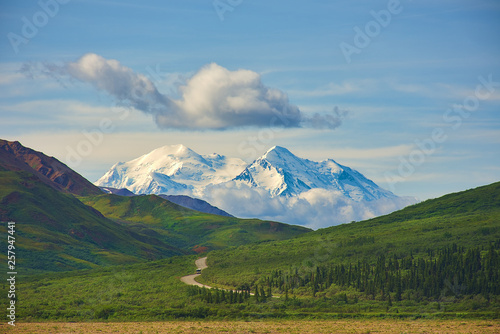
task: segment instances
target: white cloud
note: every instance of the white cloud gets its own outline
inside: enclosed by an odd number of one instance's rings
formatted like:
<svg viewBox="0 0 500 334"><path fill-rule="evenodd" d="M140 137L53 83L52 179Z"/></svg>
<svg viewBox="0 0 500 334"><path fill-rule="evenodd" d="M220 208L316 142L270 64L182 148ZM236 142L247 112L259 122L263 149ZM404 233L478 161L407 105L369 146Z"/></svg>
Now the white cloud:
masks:
<svg viewBox="0 0 500 334"><path fill-rule="evenodd" d="M367 95L372 95L379 96L383 93L388 93L399 92L410 95L419 96L442 99L459 99L460 103L466 96L474 96L477 83L473 82L468 86L462 86L454 84L439 82L428 82L424 83L406 82L398 78L388 77L383 77L379 78L369 78L345 80L339 83L333 82L313 90L291 90L290 93L297 97L309 97L344 96L355 93L357 97ZM488 96L488 100L498 100L500 96L497 90Z"/></svg>
<svg viewBox="0 0 500 334"><path fill-rule="evenodd" d="M180 87L182 99L173 101L194 128L209 128L222 129L237 126L246 126L250 125L267 127L271 125L281 125L287 127L297 127L301 120L300 110L295 106L289 103L287 95L279 90L264 86L259 75L253 71L245 70L230 71L216 64L212 63L204 67L193 76L185 85ZM175 121L163 115L159 115L158 121L160 125L168 126Z"/></svg>
<svg viewBox="0 0 500 334"><path fill-rule="evenodd" d="M32 98L35 94L44 94L61 90L61 86L57 83L47 78L38 78L37 82L35 82L26 77L26 73L22 73L20 69L24 65L20 63L0 63L0 98L5 99L24 97Z"/></svg>
<svg viewBox="0 0 500 334"><path fill-rule="evenodd" d="M98 127L103 120L108 120L112 121L114 125L133 125L135 129L145 125L151 126L143 117L138 117L128 109L121 107L109 107L85 104L78 100L60 99L48 99L44 100L34 100L12 104L0 104L0 115L3 121L0 125L0 130L9 131L13 125L22 125L22 131L17 130L19 136L22 132L27 133L40 130L40 125L43 124L45 128L52 128L58 131L65 131L86 128L88 129Z"/></svg>
<svg viewBox="0 0 500 334"><path fill-rule="evenodd" d="M100 91L104 91L115 99L119 105L129 106L154 116L158 127L166 129L207 129L220 130L244 127L282 127L289 128L305 126L334 129L340 125L341 121L335 113L322 114L318 113L311 117L305 115L294 105L289 102L287 94L277 89L268 87L263 84L258 73L243 69L231 71L214 63L205 66L179 87L180 98L175 99L159 92L155 84L147 76L135 72L114 59L106 59L96 54L90 53L83 56L78 60L61 66L52 64L43 64L42 67L25 64L23 70L29 76L34 76L32 72L36 72L62 80L73 79L90 84Z"/></svg>
<svg viewBox="0 0 500 334"><path fill-rule="evenodd" d="M268 193L260 189L251 188L242 184L237 185L228 183L223 186L218 186L208 189L205 194L204 199L216 206L236 216L244 218L257 218L276 221L304 226L315 229L368 219L395 211L416 202L415 198L404 197L392 199L381 199L373 201L365 201L357 202L344 197L341 193L322 189L312 189L295 197L277 197L271 198Z"/></svg>

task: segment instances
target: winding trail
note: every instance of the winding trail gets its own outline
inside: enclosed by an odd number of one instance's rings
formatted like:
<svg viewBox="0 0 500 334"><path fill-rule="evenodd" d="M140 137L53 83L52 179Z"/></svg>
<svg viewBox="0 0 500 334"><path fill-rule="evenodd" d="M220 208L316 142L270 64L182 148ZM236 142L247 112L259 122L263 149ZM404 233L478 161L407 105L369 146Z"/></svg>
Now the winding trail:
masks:
<svg viewBox="0 0 500 334"><path fill-rule="evenodd" d="M207 285L201 284L194 279L202 274L191 274L193 275L189 275L181 277L180 280L184 283L190 285L194 285L200 287L204 287L208 289L213 289L213 287ZM197 268L202 270L208 268L207 263L206 265L207 257L206 257L195 260L195 264ZM241 291L235 290L231 290L231 291L235 292L239 292ZM279 298L279 296L274 296L274 295L271 297L275 298ZM255 293L249 293L252 297ZM230 291L230 290L226 289L222 289L226 291Z"/></svg>
<svg viewBox="0 0 500 334"><path fill-rule="evenodd" d="M193 275L188 275L180 278L182 279L179 279L186 284L191 285L208 288L208 289L212 289L212 287L202 284L196 281L195 278L201 275L202 274L191 274ZM202 270L208 268L207 263L206 265L207 257L203 257L205 258L196 259L195 264L197 268Z"/></svg>

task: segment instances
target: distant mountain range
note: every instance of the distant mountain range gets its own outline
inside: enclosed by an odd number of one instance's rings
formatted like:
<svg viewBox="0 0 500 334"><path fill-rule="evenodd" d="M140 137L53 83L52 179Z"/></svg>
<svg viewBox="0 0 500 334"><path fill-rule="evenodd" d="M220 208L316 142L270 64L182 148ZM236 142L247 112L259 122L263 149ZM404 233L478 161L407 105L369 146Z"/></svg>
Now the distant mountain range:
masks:
<svg viewBox="0 0 500 334"><path fill-rule="evenodd" d="M212 214L229 217L235 217L230 214L212 205L205 201L187 196L183 195L159 195L159 197L163 198L181 206L194 210L206 213Z"/></svg>
<svg viewBox="0 0 500 334"><path fill-rule="evenodd" d="M201 155L183 145L170 145L156 149L149 153L130 161L117 163L94 184L101 187L125 188L137 194L187 195L200 198L223 210L240 217L252 217L285 221L289 223L319 227L329 226L356 220L364 219L391 212L417 201L412 198L401 198L379 186L354 169L340 164L331 159L318 162L298 157L284 147L274 146L253 162L249 164L238 158L230 158L215 153L208 155ZM303 216L295 215L294 210L300 211ZM306 216L305 211L312 211Z"/></svg>
<svg viewBox="0 0 500 334"><path fill-rule="evenodd" d="M170 201L171 202L190 209L202 212L207 213L230 217L234 217L226 212L218 208L213 206L207 202L202 200L183 195L160 195L160 197ZM129 197L138 196L125 188L119 189L107 187L99 187L103 192L110 194Z"/></svg>
<svg viewBox="0 0 500 334"><path fill-rule="evenodd" d="M101 187L125 188L137 194L194 194L202 197L206 188L224 184L233 181L237 183L243 183L252 188L265 189L272 197L281 196L296 196L313 189L321 189L339 191L344 196L356 201L384 198L396 198L394 194L381 188L358 172L346 166L341 165L330 159L320 162L316 162L297 157L287 149L279 146L274 146L264 154L249 165L239 158L229 158L215 153L210 155L201 155L183 145L172 145L162 147L129 162L115 164L105 175L94 184Z"/></svg>

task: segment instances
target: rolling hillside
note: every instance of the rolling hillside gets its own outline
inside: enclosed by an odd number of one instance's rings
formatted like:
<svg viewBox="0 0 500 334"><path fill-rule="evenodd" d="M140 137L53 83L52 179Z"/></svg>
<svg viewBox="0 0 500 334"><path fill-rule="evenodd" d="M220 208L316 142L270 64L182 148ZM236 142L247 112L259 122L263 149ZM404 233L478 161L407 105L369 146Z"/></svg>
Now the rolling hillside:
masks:
<svg viewBox="0 0 500 334"><path fill-rule="evenodd" d="M30 270L43 271L56 271L89 268L101 265L123 264L162 258L186 253L152 236L142 235L127 229L104 217L97 211L85 205L73 196L56 190L46 184L30 173L22 171L9 171L0 167L0 221L16 221L16 245L18 261L23 273L27 274ZM2 224L1 228L4 233L7 225Z"/></svg>
<svg viewBox="0 0 500 334"><path fill-rule="evenodd" d="M208 261L209 267L203 274L203 282L228 286L237 286L241 284L254 282L278 269L283 271L298 270L308 271L316 267L340 264L353 265L360 261L375 264L381 256L402 258L406 256L417 258L427 258L438 250L455 244L466 248L479 247L488 248L491 243L500 239L500 182L463 192L451 194L411 206L388 215L365 221L352 223L323 229L289 240L258 245L247 245L236 248L211 252Z"/></svg>
<svg viewBox="0 0 500 334"><path fill-rule="evenodd" d="M100 195L80 198L82 202L92 207L100 212L105 216L123 225L132 230L142 234L154 235L160 239L178 248L200 252L224 248L230 246L238 246L255 242L284 240L311 231L303 227L253 219L241 219L204 213L188 209L155 195L147 195L131 197L125 197L113 195Z"/></svg>

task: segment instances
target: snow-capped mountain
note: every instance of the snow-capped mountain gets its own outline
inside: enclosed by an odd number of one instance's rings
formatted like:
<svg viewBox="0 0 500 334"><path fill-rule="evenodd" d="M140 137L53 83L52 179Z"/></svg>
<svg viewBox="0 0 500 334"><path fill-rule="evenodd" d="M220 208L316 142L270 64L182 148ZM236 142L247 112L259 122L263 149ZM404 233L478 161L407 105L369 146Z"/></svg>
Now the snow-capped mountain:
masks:
<svg viewBox="0 0 500 334"><path fill-rule="evenodd" d="M152 194L185 195L199 198L225 211L242 218L257 218L307 226L313 228L325 227L357 220L367 219L394 211L416 202L415 198L399 197L380 187L360 173L331 159L317 162L297 157L285 148L277 146L271 148L262 156L249 164L238 158L229 158L217 154L201 155L182 145L175 145L162 147L129 162L115 164L108 172L95 183L99 187L125 188L137 194Z"/></svg>
<svg viewBox="0 0 500 334"><path fill-rule="evenodd" d="M269 192L272 197L279 196L295 196L315 188L338 191L347 197L356 201L366 200L368 201L381 198L392 198L397 197L390 192L381 188L358 172L348 167L341 165L330 159L319 162L299 158L283 147L275 146L270 149L262 156L256 160L233 180L242 182L252 187L264 189Z"/></svg>
<svg viewBox="0 0 500 334"><path fill-rule="evenodd" d="M215 153L202 156L183 145L172 145L159 148L136 159L124 163L120 162L111 167L112 168L94 184L101 187L125 188L137 194L190 194L199 195L206 186L225 182L234 178L245 168L246 164L243 160L236 158L228 158Z"/></svg>

